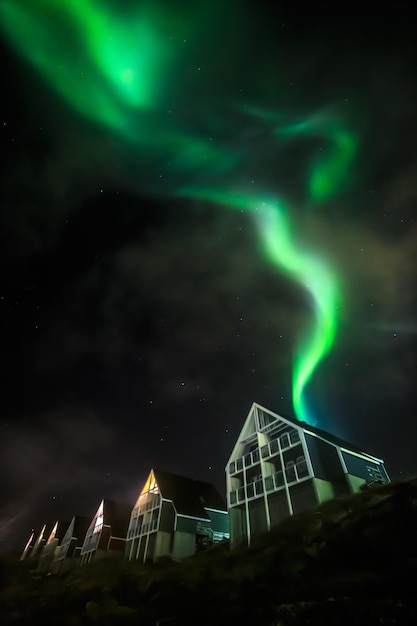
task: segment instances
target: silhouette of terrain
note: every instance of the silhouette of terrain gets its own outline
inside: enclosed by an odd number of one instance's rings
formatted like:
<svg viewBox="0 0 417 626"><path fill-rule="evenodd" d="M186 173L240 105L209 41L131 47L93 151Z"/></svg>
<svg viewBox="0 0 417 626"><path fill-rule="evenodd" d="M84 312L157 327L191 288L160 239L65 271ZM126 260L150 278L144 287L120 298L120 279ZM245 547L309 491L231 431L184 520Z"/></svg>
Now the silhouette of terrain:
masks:
<svg viewBox="0 0 417 626"><path fill-rule="evenodd" d="M343 625L417 624L417 611L415 575L417 570L417 478L406 481L372 487L358 494L329 501L307 512L288 518L270 532L258 538L250 548L244 547L231 551L226 541L180 563L164 559L153 565L109 559L75 570L63 578L50 576L39 577L24 563L18 563L10 557L0 563L0 624L58 624L62 626L122 624L148 626L157 624L163 626L253 624L259 626Z"/></svg>

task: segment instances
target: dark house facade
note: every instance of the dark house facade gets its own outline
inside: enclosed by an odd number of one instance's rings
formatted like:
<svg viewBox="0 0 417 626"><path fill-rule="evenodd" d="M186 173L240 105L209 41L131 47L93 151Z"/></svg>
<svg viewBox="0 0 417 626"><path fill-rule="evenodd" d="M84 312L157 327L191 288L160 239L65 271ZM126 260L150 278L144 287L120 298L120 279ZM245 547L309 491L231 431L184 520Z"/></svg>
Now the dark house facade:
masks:
<svg viewBox="0 0 417 626"><path fill-rule="evenodd" d="M126 538L131 510L131 505L114 501L110 499L103 499L100 504L89 526L85 536L81 550L80 561L81 566L94 561L110 556L123 556L125 548Z"/></svg>
<svg viewBox="0 0 417 626"><path fill-rule="evenodd" d="M34 569L38 565L41 554L54 527L54 523L48 523L33 531L22 553L20 560L24 560L29 559Z"/></svg>
<svg viewBox="0 0 417 626"><path fill-rule="evenodd" d="M175 559L181 559L189 556L207 545L229 538L228 517L226 503L215 487L209 483L195 480L156 469L151 471L131 514L125 554L128 559L143 562L151 562L163 556L169 556Z"/></svg>
<svg viewBox="0 0 417 626"><path fill-rule="evenodd" d="M252 537L268 530L286 517L305 510L333 497L356 492L364 485L379 482L390 482L382 459L375 457L324 431L294 419L284 418L255 403L251 408L226 467L227 501L232 546L241 543L250 543Z"/></svg>
<svg viewBox="0 0 417 626"><path fill-rule="evenodd" d="M69 521L59 520L54 524L50 533L40 553L37 569L38 573L46 573L50 572L56 553L69 526Z"/></svg>
<svg viewBox="0 0 417 626"><path fill-rule="evenodd" d="M87 531L91 523L91 519L83 516L74 516L71 521L64 535L60 544L56 549L51 568L51 573L56 574L64 574L78 566L80 563L81 551Z"/></svg>

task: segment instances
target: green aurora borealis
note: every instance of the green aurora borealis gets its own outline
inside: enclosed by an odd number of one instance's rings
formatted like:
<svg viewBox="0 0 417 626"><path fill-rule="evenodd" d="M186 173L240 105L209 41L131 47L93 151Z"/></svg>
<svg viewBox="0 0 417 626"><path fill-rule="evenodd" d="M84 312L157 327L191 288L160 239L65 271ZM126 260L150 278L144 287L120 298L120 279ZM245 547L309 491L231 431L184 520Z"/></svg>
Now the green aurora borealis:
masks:
<svg viewBox="0 0 417 626"><path fill-rule="evenodd" d="M265 255L276 267L309 293L311 299L313 320L309 328L302 332L294 359L292 393L294 409L298 419L313 423L316 419L306 399L306 387L320 361L332 347L336 333L338 308L342 302L336 274L316 252L311 252L297 241L296 200L280 193L271 194L270 188L250 190L242 183L240 168L246 157L237 136L243 124L231 121L230 106L245 118L248 124L266 128L278 146L295 143L305 138L319 140L325 148L311 158L309 171L303 175L305 204L317 211L345 188L349 181L358 146L358 139L337 113L306 113L302 119L288 111L271 114L251 100L242 108L242 102L222 102L222 93L216 93L211 102L197 100L199 93L192 92L189 99L176 88L175 77L184 73L198 55L198 44L188 47L188 39L194 37L204 49L204 32L221 23L229 9L218 2L200 2L185 17L170 4L154 2L142 3L128 2L122 10L116 2L93 0L4 0L0 6L1 25L10 42L73 110L121 139L151 161L170 160L171 180L160 194L202 200L251 214ZM166 113L177 97L184 111L180 119ZM160 193L155 184L144 184L145 189L154 194Z"/></svg>

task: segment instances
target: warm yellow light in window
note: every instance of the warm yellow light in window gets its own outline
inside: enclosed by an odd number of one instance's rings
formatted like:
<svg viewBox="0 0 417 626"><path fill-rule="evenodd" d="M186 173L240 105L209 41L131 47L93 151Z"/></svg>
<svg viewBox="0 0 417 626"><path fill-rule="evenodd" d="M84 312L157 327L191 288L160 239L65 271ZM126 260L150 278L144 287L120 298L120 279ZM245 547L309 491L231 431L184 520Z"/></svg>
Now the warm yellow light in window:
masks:
<svg viewBox="0 0 417 626"><path fill-rule="evenodd" d="M159 491L157 483L153 471L151 471L145 485L142 490L141 495L143 495L148 492L157 494Z"/></svg>
<svg viewBox="0 0 417 626"><path fill-rule="evenodd" d="M52 530L47 542L47 545L55 538L57 530L58 520L55 524L55 525Z"/></svg>

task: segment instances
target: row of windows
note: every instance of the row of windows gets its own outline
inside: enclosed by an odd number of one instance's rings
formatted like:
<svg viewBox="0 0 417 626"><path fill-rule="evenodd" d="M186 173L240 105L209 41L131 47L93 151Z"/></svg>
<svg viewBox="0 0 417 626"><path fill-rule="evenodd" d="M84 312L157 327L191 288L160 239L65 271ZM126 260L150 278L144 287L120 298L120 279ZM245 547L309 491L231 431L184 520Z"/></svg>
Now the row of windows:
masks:
<svg viewBox="0 0 417 626"><path fill-rule="evenodd" d="M369 466L367 466L367 470L370 477L370 480L376 482L381 482L385 483L386 481L385 477L383 476L381 471L380 468L373 467Z"/></svg>
<svg viewBox="0 0 417 626"><path fill-rule="evenodd" d="M81 559L81 566L86 564L90 562L91 561L94 554L94 552L93 551L86 554L84 554Z"/></svg>
<svg viewBox="0 0 417 626"><path fill-rule="evenodd" d="M262 479L258 477L252 482L233 491L229 495L230 505L238 504L254 497L264 494L264 483L266 492L276 491L284 487L286 482L288 484L299 481L309 476L307 464L304 458L300 456L300 459L297 463L289 462L284 471L280 470L272 475L266 476L263 483Z"/></svg>
<svg viewBox="0 0 417 626"><path fill-rule="evenodd" d="M132 537L142 535L157 530L158 524L158 519L155 519L150 522L133 527L128 530L128 534L127 536L130 540Z"/></svg>
<svg viewBox="0 0 417 626"><path fill-rule="evenodd" d="M230 462L229 469L230 473L233 474L243 470L243 467L247 468L259 462L261 453L262 458L265 459L275 455L277 453L295 445L300 442L300 436L298 431L294 429L281 435L280 437L273 440L259 449L256 449L248 453L242 457L231 463Z"/></svg>
<svg viewBox="0 0 417 626"><path fill-rule="evenodd" d="M86 551L90 549L98 543L98 538L99 540L100 533L94 532L90 535L86 535L83 547L83 551Z"/></svg>
<svg viewBox="0 0 417 626"><path fill-rule="evenodd" d="M132 518L137 517L145 512L153 509L158 507L160 503L160 497L159 495L156 497L154 497L143 504L135 508L132 513Z"/></svg>

